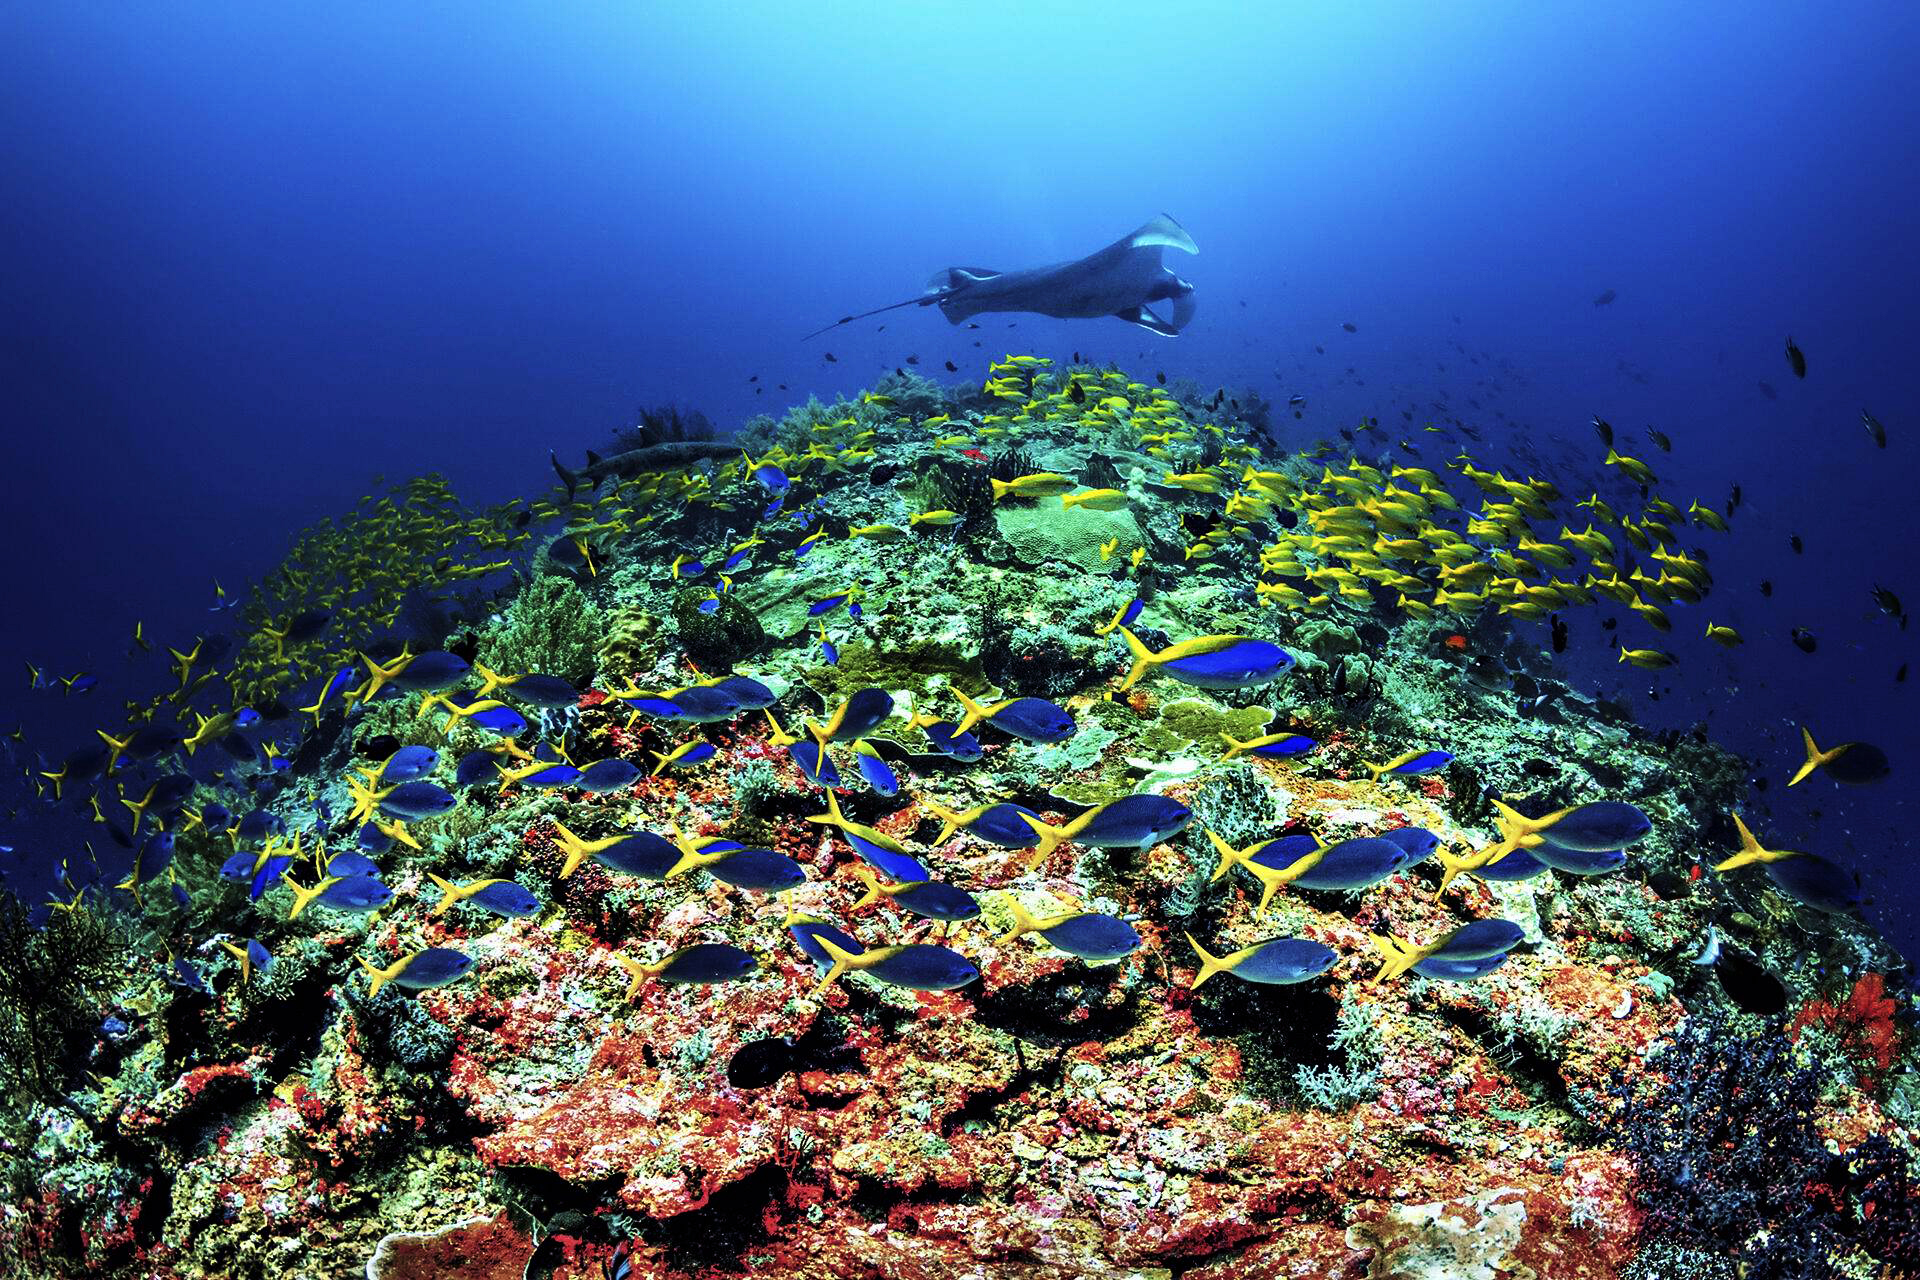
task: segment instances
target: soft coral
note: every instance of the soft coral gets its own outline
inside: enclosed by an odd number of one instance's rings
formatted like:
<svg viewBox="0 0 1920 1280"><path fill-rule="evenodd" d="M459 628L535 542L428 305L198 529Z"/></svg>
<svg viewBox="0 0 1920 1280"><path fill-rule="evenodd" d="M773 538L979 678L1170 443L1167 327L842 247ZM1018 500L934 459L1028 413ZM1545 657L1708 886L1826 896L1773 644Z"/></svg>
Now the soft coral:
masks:
<svg viewBox="0 0 1920 1280"><path fill-rule="evenodd" d="M1808 1002L1795 1017L1788 1034L1795 1040L1807 1026L1820 1026L1835 1036L1850 1059L1856 1063L1862 1083L1866 1084L1891 1067L1897 1048L1898 1031L1894 1019L1896 1003L1886 992L1883 974L1869 973L1860 978L1845 998L1837 1003L1817 998Z"/></svg>

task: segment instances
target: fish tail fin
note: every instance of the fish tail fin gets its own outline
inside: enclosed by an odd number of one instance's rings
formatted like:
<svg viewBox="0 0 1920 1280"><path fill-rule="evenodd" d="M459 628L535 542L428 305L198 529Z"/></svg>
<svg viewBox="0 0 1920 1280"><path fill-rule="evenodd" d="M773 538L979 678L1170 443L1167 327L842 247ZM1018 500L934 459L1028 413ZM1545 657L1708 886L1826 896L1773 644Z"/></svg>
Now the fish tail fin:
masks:
<svg viewBox="0 0 1920 1280"><path fill-rule="evenodd" d="M1740 851L1714 865L1714 870L1718 872L1730 870L1762 861L1767 851L1758 841L1737 811L1732 815L1741 843Z"/></svg>
<svg viewBox="0 0 1920 1280"><path fill-rule="evenodd" d="M1011 482L1004 481L997 479L990 480L993 501L999 501L1014 489Z"/></svg>
<svg viewBox="0 0 1920 1280"><path fill-rule="evenodd" d="M1252 846L1247 850L1237 849L1221 837L1209 827L1202 827L1221 860L1209 880L1217 881L1225 876L1234 866L1246 863L1251 855Z"/></svg>
<svg viewBox="0 0 1920 1280"><path fill-rule="evenodd" d="M967 732L976 724L986 718L988 709L955 687L951 691L965 709L965 714L958 723L953 733L956 737Z"/></svg>
<svg viewBox="0 0 1920 1280"><path fill-rule="evenodd" d="M1373 979L1377 982L1399 977L1426 958L1432 949L1404 943L1391 935L1374 933L1371 937L1373 945L1383 956L1381 967Z"/></svg>
<svg viewBox="0 0 1920 1280"><path fill-rule="evenodd" d="M578 475L559 462L555 452L550 449L550 462L557 475L567 491L568 502L572 501L580 483Z"/></svg>
<svg viewBox="0 0 1920 1280"><path fill-rule="evenodd" d="M1132 666L1118 688L1123 691L1130 688L1142 678L1149 667L1155 663L1157 655L1147 648L1129 628L1122 626L1119 630L1126 643L1133 660Z"/></svg>
<svg viewBox="0 0 1920 1280"><path fill-rule="evenodd" d="M944 844L963 825L964 815L948 809L936 801L922 797L920 801L922 806L943 823L941 833L936 839L935 844Z"/></svg>
<svg viewBox="0 0 1920 1280"><path fill-rule="evenodd" d="M1823 751L1818 748L1808 729L1803 726L1801 730L1805 755L1805 760L1786 785L1795 785L1809 776L1818 768L1832 762L1846 752L1854 744L1848 743Z"/></svg>
<svg viewBox="0 0 1920 1280"><path fill-rule="evenodd" d="M363 957L356 957L370 979L368 994L369 999L375 997L383 986L400 972L400 962L384 970L377 967Z"/></svg>
<svg viewBox="0 0 1920 1280"><path fill-rule="evenodd" d="M453 883L433 873L428 873L428 877L441 892L443 896L431 913L436 915L443 914L460 899L459 890Z"/></svg>
<svg viewBox="0 0 1920 1280"><path fill-rule="evenodd" d="M817 995L841 976L851 967L858 967L858 957L842 948L830 938L816 932L813 939L828 955L832 963L810 994Z"/></svg>
<svg viewBox="0 0 1920 1280"><path fill-rule="evenodd" d="M1216 973L1229 971L1230 967L1225 958L1212 955L1195 939L1191 933L1187 933L1185 937L1201 961L1201 966L1192 983L1190 989L1196 989Z"/></svg>
<svg viewBox="0 0 1920 1280"><path fill-rule="evenodd" d="M666 767L669 761L668 755L655 751L647 752L657 762L651 771L651 775L656 776Z"/></svg>
<svg viewBox="0 0 1920 1280"><path fill-rule="evenodd" d="M1437 893L1443 894L1455 878L1463 872L1472 869L1468 859L1445 850L1440 850L1435 857L1444 869Z"/></svg>
<svg viewBox="0 0 1920 1280"><path fill-rule="evenodd" d="M1222 757L1223 761L1229 761L1234 759L1239 755L1251 749L1251 742L1237 740L1229 734L1223 731L1219 735L1228 745L1228 749Z"/></svg>
<svg viewBox="0 0 1920 1280"><path fill-rule="evenodd" d="M297 918L311 901L325 891L329 884L329 880L324 879L310 887L304 887L288 878L286 882L293 892L294 900L288 916L289 920Z"/></svg>
<svg viewBox="0 0 1920 1280"><path fill-rule="evenodd" d="M1371 781L1377 783L1390 766L1383 764L1377 764L1370 762L1363 762L1363 768L1368 772Z"/></svg>
<svg viewBox="0 0 1920 1280"><path fill-rule="evenodd" d="M1071 838L1073 833L1067 828L1049 824L1023 812L1020 816L1032 830L1035 836L1036 850L1028 864L1028 871L1036 868L1047 859L1058 846Z"/></svg>
<svg viewBox="0 0 1920 1280"><path fill-rule="evenodd" d="M1006 901L1014 920L1013 926L1003 935L994 940L996 946L1003 946L1026 934L1038 930L1039 922L1014 895L1007 894Z"/></svg>
<svg viewBox="0 0 1920 1280"><path fill-rule="evenodd" d="M886 896L877 878L871 869L862 863L854 867L855 874L865 887L866 893L853 904L851 910L858 911L883 901Z"/></svg>

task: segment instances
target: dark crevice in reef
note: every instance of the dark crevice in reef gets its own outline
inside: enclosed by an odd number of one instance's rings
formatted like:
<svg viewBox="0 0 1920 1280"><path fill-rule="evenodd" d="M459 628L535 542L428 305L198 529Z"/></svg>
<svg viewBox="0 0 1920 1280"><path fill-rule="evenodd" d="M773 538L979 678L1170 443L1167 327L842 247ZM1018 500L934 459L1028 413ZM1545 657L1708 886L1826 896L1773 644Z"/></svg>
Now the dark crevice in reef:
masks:
<svg viewBox="0 0 1920 1280"><path fill-rule="evenodd" d="M1094 967L1075 960L1047 978L975 996L975 1017L983 1024L1029 1043L1052 1047L1091 1040L1111 1040L1129 1032L1138 1022L1137 997L1131 996L1109 1004L1104 997L1114 992L1121 976L1117 966ZM1075 1022L1071 1015L1084 1007L1087 1016Z"/></svg>
<svg viewBox="0 0 1920 1280"><path fill-rule="evenodd" d="M1500 1032L1487 1012L1467 1007L1443 1007L1439 1011L1441 1017L1486 1052L1529 1097L1563 1111L1573 1119L1568 1088L1554 1061L1518 1036Z"/></svg>
<svg viewBox="0 0 1920 1280"><path fill-rule="evenodd" d="M1062 1078L1063 1055L1056 1050L1040 1049L1030 1053L1017 1038L1013 1041L1017 1068L1006 1085L972 1094L962 1107L946 1116L942 1129L943 1135L950 1136L960 1131L969 1123L993 1124L997 1109L1033 1087L1056 1087Z"/></svg>
<svg viewBox="0 0 1920 1280"><path fill-rule="evenodd" d="M785 1171L776 1165L766 1165L738 1181L713 1192L706 1202L698 1208L663 1219L644 1219L639 1233L647 1243L659 1249L671 1269L692 1274L705 1273L720 1265L740 1265L747 1251L772 1240L766 1224L778 1216L767 1212L770 1206L778 1206L785 1194L789 1180Z"/></svg>

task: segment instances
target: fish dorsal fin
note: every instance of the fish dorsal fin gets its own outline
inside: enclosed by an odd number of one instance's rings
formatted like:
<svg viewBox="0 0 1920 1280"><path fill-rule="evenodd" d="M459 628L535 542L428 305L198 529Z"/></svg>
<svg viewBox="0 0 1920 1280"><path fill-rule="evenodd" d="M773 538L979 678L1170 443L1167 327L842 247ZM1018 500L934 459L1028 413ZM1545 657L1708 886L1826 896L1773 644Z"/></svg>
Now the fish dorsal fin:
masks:
<svg viewBox="0 0 1920 1280"><path fill-rule="evenodd" d="M1170 216L1162 213L1141 226L1126 239L1127 244L1134 247L1160 246L1174 248L1190 254L1198 254L1198 247L1184 228Z"/></svg>

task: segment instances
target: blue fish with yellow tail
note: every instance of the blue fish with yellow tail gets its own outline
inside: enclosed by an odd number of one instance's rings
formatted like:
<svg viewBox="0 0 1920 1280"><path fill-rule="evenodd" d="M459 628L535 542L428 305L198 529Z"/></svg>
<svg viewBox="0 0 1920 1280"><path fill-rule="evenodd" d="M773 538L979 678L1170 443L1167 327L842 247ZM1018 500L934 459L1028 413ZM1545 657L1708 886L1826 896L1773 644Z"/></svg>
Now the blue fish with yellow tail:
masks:
<svg viewBox="0 0 1920 1280"><path fill-rule="evenodd" d="M1276 679L1294 665L1295 659L1286 651L1268 641L1240 635L1222 635L1199 637L1173 644L1155 654L1129 629L1119 628L1134 661L1119 689L1129 689L1152 670L1199 688L1223 690L1253 687Z"/></svg>
<svg viewBox="0 0 1920 1280"><path fill-rule="evenodd" d="M1013 927L994 941L997 946L1002 946L1028 933L1038 933L1051 945L1091 964L1111 963L1129 955L1141 945L1141 937L1131 925L1115 916L1096 912L1066 912L1043 918L1034 917L1015 896L1008 894L1006 900L1014 919Z"/></svg>
<svg viewBox="0 0 1920 1280"><path fill-rule="evenodd" d="M1187 939L1202 963L1190 987L1195 990L1216 973L1227 973L1244 981L1266 984L1293 984L1309 981L1325 972L1337 962L1339 956L1330 946L1308 939L1285 937L1271 938L1220 956L1210 954L1189 932Z"/></svg>
<svg viewBox="0 0 1920 1280"><path fill-rule="evenodd" d="M377 967L363 957L359 961L370 977L368 996L372 999L386 983L412 990L428 989L446 985L461 978L471 969L474 962L471 956L452 948L430 947L402 957L384 969Z"/></svg>
<svg viewBox="0 0 1920 1280"><path fill-rule="evenodd" d="M914 990L933 991L951 990L975 981L980 977L977 967L962 954L950 948L935 944L907 944L868 949L857 953L845 949L824 932L814 934L813 943L829 958L830 966L814 990L818 993L848 971L865 973L887 984Z"/></svg>

